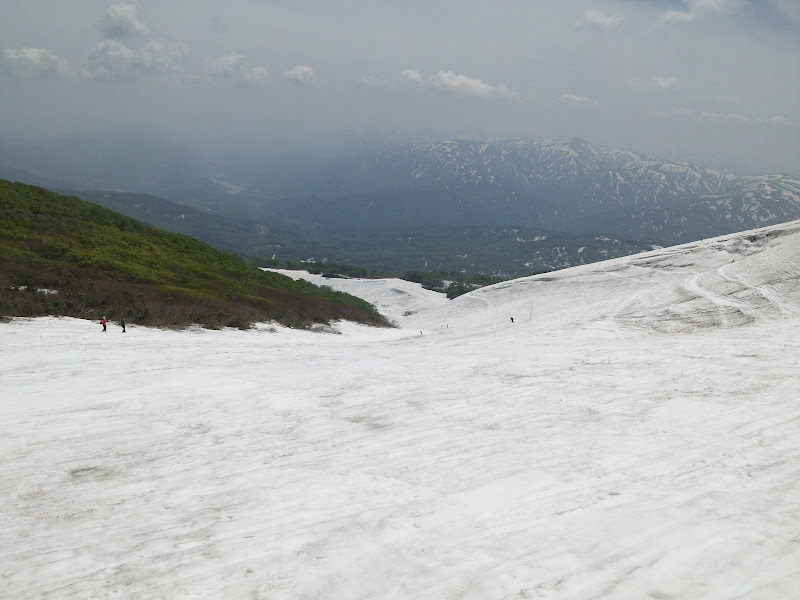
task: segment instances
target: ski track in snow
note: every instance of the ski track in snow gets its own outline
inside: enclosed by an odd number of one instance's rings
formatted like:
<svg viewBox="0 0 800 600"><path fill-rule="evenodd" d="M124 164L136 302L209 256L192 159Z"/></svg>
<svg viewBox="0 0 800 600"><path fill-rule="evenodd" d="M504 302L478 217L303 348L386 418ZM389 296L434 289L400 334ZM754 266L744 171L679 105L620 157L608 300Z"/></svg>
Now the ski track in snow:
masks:
<svg viewBox="0 0 800 600"><path fill-rule="evenodd" d="M494 285L450 302L408 283L331 279L323 283L373 299L401 326L387 331L341 323L339 335L264 326L252 331L164 331L130 326L127 333L77 319L17 319L0 326L0 598L338 599L342 598L777 599L794 597L800 587L800 348L800 222Z"/></svg>

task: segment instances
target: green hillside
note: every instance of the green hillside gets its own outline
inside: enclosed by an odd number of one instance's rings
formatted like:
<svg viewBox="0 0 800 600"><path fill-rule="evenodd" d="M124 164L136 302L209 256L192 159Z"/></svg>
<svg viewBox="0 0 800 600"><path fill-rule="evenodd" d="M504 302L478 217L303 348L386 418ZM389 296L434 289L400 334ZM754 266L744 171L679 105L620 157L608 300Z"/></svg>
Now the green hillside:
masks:
<svg viewBox="0 0 800 600"><path fill-rule="evenodd" d="M53 315L98 319L106 315L109 319L154 326L182 326L197 324L209 327L233 326L244 327L256 322L273 320L295 328L342 319L383 326L389 324L371 305L355 297L250 267L237 257L184 235L168 233L107 209L73 197L60 195L45 189L0 179L0 313L1 317Z"/></svg>

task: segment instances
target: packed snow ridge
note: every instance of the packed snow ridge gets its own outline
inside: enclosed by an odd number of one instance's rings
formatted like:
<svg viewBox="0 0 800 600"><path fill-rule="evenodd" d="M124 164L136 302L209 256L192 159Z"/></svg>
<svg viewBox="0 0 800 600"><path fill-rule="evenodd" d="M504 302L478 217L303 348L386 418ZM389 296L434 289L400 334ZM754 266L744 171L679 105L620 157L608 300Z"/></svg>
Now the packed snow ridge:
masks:
<svg viewBox="0 0 800 600"><path fill-rule="evenodd" d="M265 323L251 331L167 331L129 326L127 332L78 319L16 319L0 325L0 421L2 512L0 527L0 596L7 598L162 598L261 599L336 598L780 599L794 597L800 586L800 336L800 221L493 285L450 301L406 282L333 279L322 282L370 299L399 325L389 331L340 322L337 335L290 330Z"/></svg>

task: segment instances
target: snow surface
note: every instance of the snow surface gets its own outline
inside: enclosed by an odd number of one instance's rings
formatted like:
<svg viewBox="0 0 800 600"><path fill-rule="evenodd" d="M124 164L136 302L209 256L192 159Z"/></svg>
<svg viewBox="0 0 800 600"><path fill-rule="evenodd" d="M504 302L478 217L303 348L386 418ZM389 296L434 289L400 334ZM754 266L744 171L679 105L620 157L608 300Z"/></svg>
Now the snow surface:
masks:
<svg viewBox="0 0 800 600"><path fill-rule="evenodd" d="M339 323L340 335L296 331L266 324L252 331L167 331L129 326L127 331L69 318L16 319L0 326L0 598L338 599L437 598L782 599L796 597L800 581L800 222L502 283L447 302L436 296L385 293L398 283L328 280L332 286L360 286L381 298L401 327L386 330ZM402 301L392 313L389 297Z"/></svg>
<svg viewBox="0 0 800 600"><path fill-rule="evenodd" d="M330 278L304 271L273 269L265 269L289 276L294 279L304 279L316 285L323 286L328 286L335 290L345 292L363 298L372 304L385 316L394 322L398 322L401 317L426 309L446 304L448 300L444 294L422 288L420 285L400 279L393 278L388 279Z"/></svg>

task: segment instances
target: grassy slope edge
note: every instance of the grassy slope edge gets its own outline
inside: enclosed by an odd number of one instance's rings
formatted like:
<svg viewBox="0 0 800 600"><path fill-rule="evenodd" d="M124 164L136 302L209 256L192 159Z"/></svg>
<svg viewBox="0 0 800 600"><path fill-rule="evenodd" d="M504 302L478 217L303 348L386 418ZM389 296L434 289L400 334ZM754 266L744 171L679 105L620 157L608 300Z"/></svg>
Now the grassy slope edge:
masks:
<svg viewBox="0 0 800 600"><path fill-rule="evenodd" d="M208 327L234 326L245 327L255 322L274 320L294 328L343 319L385 327L389 323L368 303L356 297L251 267L235 255L218 250L193 238L162 231L131 218L74 197L60 195L46 189L0 179L0 315L7 317L53 315L98 319L102 316L144 325L179 326L198 324Z"/></svg>

